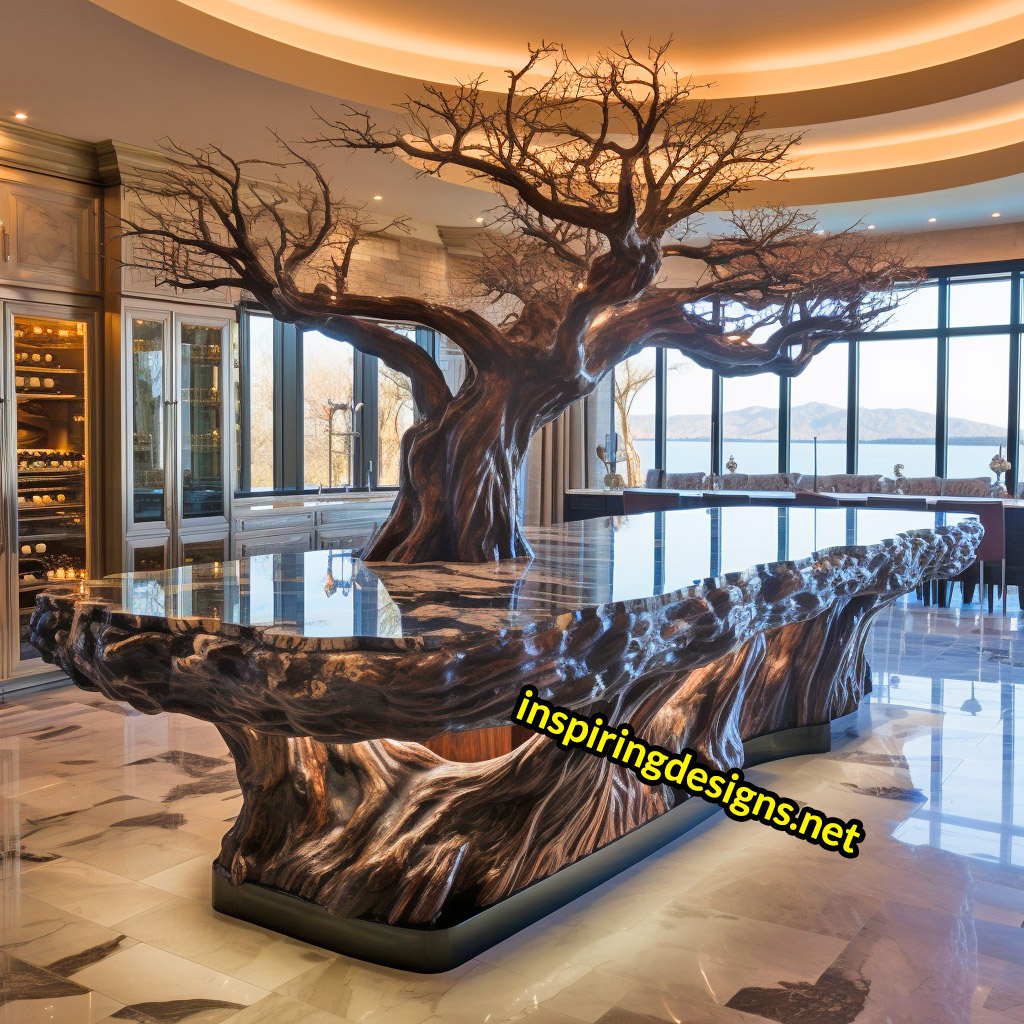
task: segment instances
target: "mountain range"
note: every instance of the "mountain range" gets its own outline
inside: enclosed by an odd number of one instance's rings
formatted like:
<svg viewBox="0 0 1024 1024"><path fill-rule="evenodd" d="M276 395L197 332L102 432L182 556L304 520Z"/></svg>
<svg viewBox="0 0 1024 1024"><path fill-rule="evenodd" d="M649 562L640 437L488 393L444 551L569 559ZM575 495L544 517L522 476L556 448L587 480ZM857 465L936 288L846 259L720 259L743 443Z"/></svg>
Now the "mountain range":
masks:
<svg viewBox="0 0 1024 1024"><path fill-rule="evenodd" d="M861 441L918 441L933 440L935 435L935 415L908 408L862 409L860 411L859 436ZM813 402L791 407L791 437L795 440L841 441L846 439L846 409L822 403ZM752 406L724 414L724 439L771 439L777 436L777 411L775 407ZM948 427L949 439L994 444L1005 443L1005 427L949 416ZM668 417L668 437L678 439L707 439L709 435L709 417L705 414L675 414ZM632 415L633 434L637 438L654 438L654 418L651 414Z"/></svg>

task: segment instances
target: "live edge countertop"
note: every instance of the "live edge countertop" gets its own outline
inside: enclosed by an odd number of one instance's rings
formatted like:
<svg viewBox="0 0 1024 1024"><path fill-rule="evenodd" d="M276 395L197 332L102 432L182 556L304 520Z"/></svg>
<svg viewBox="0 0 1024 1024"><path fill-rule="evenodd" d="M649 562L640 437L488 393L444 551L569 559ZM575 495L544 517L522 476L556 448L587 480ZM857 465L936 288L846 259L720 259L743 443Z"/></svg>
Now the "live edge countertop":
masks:
<svg viewBox="0 0 1024 1024"><path fill-rule="evenodd" d="M528 530L534 558L496 563L365 564L348 551L271 554L153 573L134 572L100 581L49 586L38 596L31 641L80 685L120 695L130 686L132 703L146 711L184 709L214 721L223 714L266 731L351 742L374 736L413 738L506 722L519 678L529 674L529 663L550 659L556 695L577 703L602 687L592 648L607 641L609 664L627 655L609 640L623 634L622 619L657 618L670 606L672 627L708 649L709 659L757 632L811 617L834 600L851 595L911 590L923 578L953 575L972 560L982 531L974 516L884 510L742 507L687 510L591 520ZM578 646L588 646L588 675L572 681ZM480 664L489 664L491 679L480 677ZM459 684L473 678L472 694Z"/></svg>

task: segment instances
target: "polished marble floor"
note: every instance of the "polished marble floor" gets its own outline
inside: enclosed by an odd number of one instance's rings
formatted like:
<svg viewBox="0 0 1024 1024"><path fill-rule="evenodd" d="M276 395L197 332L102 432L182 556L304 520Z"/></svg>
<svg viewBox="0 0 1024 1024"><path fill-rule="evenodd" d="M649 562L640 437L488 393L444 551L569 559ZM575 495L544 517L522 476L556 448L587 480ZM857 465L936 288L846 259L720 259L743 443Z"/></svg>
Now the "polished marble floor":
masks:
<svg viewBox="0 0 1024 1024"><path fill-rule="evenodd" d="M860 817L868 830L858 860L847 860L756 824L717 818L614 880L452 973L423 977L359 963L214 914L208 905L209 863L240 802L230 761L215 728L177 715L148 716L70 687L0 703L0 1024L113 1021L266 1024L477 1024L524 1020L539 1024L724 1024L734 1022L918 1024L1024 1022L1024 698L1024 622L1014 604L1008 616L979 616L977 607L938 610L906 600L881 617L869 638L876 688L854 719L837 728L831 753L795 758L751 770L750 779L841 817Z"/></svg>

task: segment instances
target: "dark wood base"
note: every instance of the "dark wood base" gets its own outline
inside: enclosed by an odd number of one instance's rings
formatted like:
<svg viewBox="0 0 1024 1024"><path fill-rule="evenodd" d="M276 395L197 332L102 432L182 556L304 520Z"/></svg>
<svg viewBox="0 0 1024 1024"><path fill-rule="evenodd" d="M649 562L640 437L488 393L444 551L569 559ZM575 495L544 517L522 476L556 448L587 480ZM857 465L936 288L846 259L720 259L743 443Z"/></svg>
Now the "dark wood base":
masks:
<svg viewBox="0 0 1024 1024"><path fill-rule="evenodd" d="M418 973L439 973L452 969L587 892L681 836L719 811L718 807L701 800L688 800L579 860L457 923L442 927L407 927L334 915L320 905L276 889L249 882L234 886L227 871L215 860L212 875L212 904L219 912L364 961ZM744 744L745 764L749 766L794 755L824 752L831 748L831 727L826 724L789 729L763 736Z"/></svg>

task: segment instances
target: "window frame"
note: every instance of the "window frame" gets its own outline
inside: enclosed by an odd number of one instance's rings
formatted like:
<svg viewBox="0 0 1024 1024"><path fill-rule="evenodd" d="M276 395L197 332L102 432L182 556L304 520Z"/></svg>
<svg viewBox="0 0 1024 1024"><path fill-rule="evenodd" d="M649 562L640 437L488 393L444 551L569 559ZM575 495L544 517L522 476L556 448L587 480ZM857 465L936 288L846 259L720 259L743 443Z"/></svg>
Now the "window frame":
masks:
<svg viewBox="0 0 1024 1024"><path fill-rule="evenodd" d="M935 475L945 477L948 463L949 343L953 338L1008 335L1009 353L1006 375L1007 429L1004 450L1012 467L1005 480L1008 493L1014 494L1024 479L1016 463L1021 440L1021 343L1023 331L1021 311L1024 304L1024 260L1007 260L976 263L943 265L927 268L926 282L938 288L936 324L915 330L884 330L851 333L836 343L848 343L846 473L858 472L859 397L860 343L883 344L888 340L936 338L936 380ZM950 327L950 287L956 283L993 276L1009 277L1009 308L1003 321L966 327ZM664 468L667 460L667 418L669 414L666 377L667 359L663 353L656 361L655 461L658 468ZM711 445L712 472L719 474L723 471L723 376L714 372L712 379ZM791 417L790 380L779 377L778 472L787 472L790 467ZM721 322L721 302L715 299L711 313L713 322ZM999 394L1001 368L993 368L994 397ZM613 414L608 429L615 430Z"/></svg>
<svg viewBox="0 0 1024 1024"><path fill-rule="evenodd" d="M238 462L234 492L235 499L369 490L367 465L372 460L374 467L372 491L397 492L397 485L379 485L377 481L378 451L378 360L355 350L353 366L353 400L364 404L361 413L361 434L356 447L354 480L351 487L316 488L304 484L304 408L303 333L293 325L273 320L273 450L274 456L273 489L251 490L251 450L249 326L251 317L270 315L259 306L242 303L238 307L239 338L236 407L238 420L236 446ZM387 321L388 325L414 328L416 343L437 360L439 340L435 331L414 323Z"/></svg>

